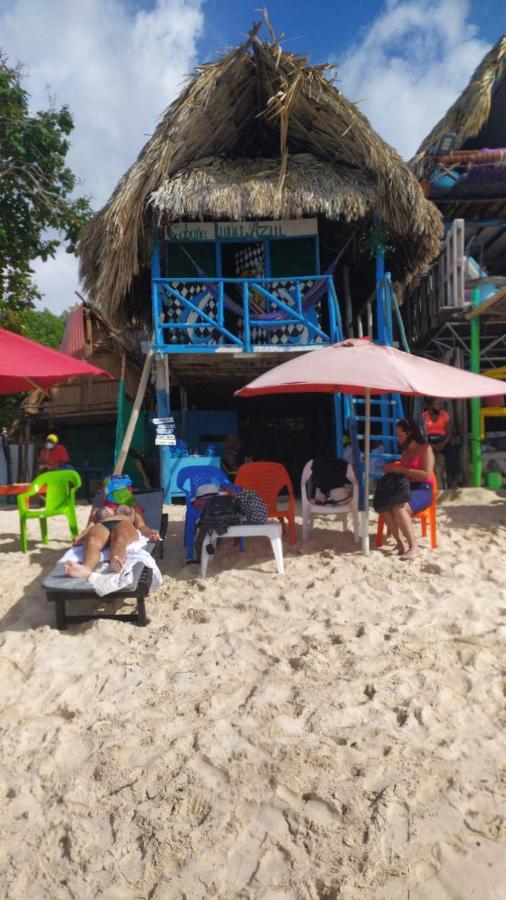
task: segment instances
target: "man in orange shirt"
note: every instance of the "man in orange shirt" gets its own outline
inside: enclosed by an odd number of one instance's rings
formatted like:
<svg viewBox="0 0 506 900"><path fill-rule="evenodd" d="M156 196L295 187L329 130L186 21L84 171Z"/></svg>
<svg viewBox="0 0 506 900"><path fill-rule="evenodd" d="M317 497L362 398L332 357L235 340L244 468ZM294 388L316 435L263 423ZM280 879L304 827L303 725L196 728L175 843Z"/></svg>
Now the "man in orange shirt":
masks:
<svg viewBox="0 0 506 900"><path fill-rule="evenodd" d="M438 485L442 490L446 485L445 449L450 442L452 437L452 433L449 413L443 408L444 404L442 400L438 398L432 398L427 409L423 412L423 418L427 440L431 445L435 455L435 473Z"/></svg>
<svg viewBox="0 0 506 900"><path fill-rule="evenodd" d="M59 443L59 437L55 434L49 434L46 439L46 443L40 452L38 458L39 464L38 471L41 472L56 470L64 467L70 469L70 460L69 455L65 447Z"/></svg>

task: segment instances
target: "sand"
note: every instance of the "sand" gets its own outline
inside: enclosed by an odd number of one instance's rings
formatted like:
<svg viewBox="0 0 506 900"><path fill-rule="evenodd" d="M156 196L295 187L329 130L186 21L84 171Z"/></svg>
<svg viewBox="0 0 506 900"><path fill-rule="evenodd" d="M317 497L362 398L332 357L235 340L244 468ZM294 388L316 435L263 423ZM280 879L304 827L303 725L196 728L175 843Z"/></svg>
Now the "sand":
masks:
<svg viewBox="0 0 506 900"><path fill-rule="evenodd" d="M18 550L16 512L0 511L1 595L0 669L2 690L0 780L3 838L0 845L0 894L8 899L104 898L108 900L228 898L296 899L385 898L389 900L497 900L506 896L506 651L506 498L488 490L468 490L439 509L439 549L403 564L386 548L363 558L341 526L322 518L309 542L285 550L286 575L277 576L267 541L254 539L242 555L227 541L219 550L204 582L183 561L180 507L171 508L164 586L148 600L149 627L102 621L58 632L39 581L67 545L65 520L50 521L50 547L33 542L26 558Z"/></svg>

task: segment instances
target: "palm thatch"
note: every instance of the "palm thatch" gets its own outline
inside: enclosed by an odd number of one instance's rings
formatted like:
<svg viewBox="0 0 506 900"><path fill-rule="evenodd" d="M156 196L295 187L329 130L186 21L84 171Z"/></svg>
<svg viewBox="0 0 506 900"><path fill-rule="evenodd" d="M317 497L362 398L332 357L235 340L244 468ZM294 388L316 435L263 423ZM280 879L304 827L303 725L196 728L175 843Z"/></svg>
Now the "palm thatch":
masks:
<svg viewBox="0 0 506 900"><path fill-rule="evenodd" d="M198 220L208 215L216 219L245 220L249 218L268 219L291 219L319 213L331 219L342 217L352 221L360 219L373 211L376 198L376 188L373 178L364 172L339 164L316 158L310 154L298 154L289 157L285 174L283 190L279 191L278 186L282 171L282 160L269 158L228 160L223 158L209 157L188 166L163 181L158 190L152 194L149 202L157 212L158 221L183 219Z"/></svg>
<svg viewBox="0 0 506 900"><path fill-rule="evenodd" d="M434 159L430 152L434 148L445 133L454 133L457 139L453 150L461 149L466 141L477 136L488 121L491 112L494 92L502 79L506 74L506 33L485 56L475 71L467 87L422 143L411 161L410 165L419 178L424 178L434 166Z"/></svg>
<svg viewBox="0 0 506 900"><path fill-rule="evenodd" d="M442 233L439 212L424 196L416 179L395 151L378 136L356 106L345 98L326 76L327 66L309 66L307 59L283 52L277 42L260 41L256 25L246 42L216 62L200 67L180 96L165 112L154 134L119 183L109 201L83 232L78 249L81 260L81 275L87 293L116 322L147 317L150 231L154 221L173 221L179 218L243 218L315 215L355 222L373 214L381 219L394 249L393 266L396 277L404 282L425 269L438 252Z"/></svg>

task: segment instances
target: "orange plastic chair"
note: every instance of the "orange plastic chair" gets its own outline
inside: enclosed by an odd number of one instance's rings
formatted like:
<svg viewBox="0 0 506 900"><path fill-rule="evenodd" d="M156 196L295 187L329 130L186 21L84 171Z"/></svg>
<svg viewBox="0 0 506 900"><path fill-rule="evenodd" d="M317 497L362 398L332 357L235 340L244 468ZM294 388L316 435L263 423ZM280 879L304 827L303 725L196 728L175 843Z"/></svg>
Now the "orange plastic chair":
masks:
<svg viewBox="0 0 506 900"><path fill-rule="evenodd" d="M420 520L422 529L422 537L426 538L427 532L427 525L429 525L430 531L431 549L437 549L437 527L436 510L438 486L434 473L431 479L433 486L433 498L430 506L420 512L413 514L411 518ZM380 513L378 519L376 542L376 547L381 547L383 540L383 535L385 524L383 517ZM391 533L388 528L387 535Z"/></svg>
<svg viewBox="0 0 506 900"><path fill-rule="evenodd" d="M288 472L282 464L270 462L257 462L255 463L246 463L239 468L235 480L236 487L256 491L266 504L268 508L268 515L278 519L284 529L286 520L288 526L289 542L294 545L297 539L296 535L295 514L295 499L293 487ZM279 494L285 487L288 491L288 509L279 509L277 503Z"/></svg>

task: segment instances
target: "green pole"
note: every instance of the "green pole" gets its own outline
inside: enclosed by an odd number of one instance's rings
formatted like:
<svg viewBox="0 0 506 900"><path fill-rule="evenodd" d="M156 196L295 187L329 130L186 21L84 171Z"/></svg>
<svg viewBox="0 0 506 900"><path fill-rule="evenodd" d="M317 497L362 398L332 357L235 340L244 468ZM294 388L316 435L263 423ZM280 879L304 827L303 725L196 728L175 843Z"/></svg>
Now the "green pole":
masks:
<svg viewBox="0 0 506 900"><path fill-rule="evenodd" d="M125 403L125 379L126 361L125 354L123 352L121 362L121 370L120 379L118 387L117 400L117 412L116 425L115 444L113 465L117 459L120 451L124 433Z"/></svg>
<svg viewBox="0 0 506 900"><path fill-rule="evenodd" d="M482 482L482 470L480 424L480 415L481 403L480 398L473 398L471 401L471 452L472 474L472 485L475 487L480 487ZM480 370L480 330L479 317L475 316L470 321L471 359L471 372L479 374ZM471 303L473 311L479 306L480 300L480 294L478 289L474 288L471 292Z"/></svg>

